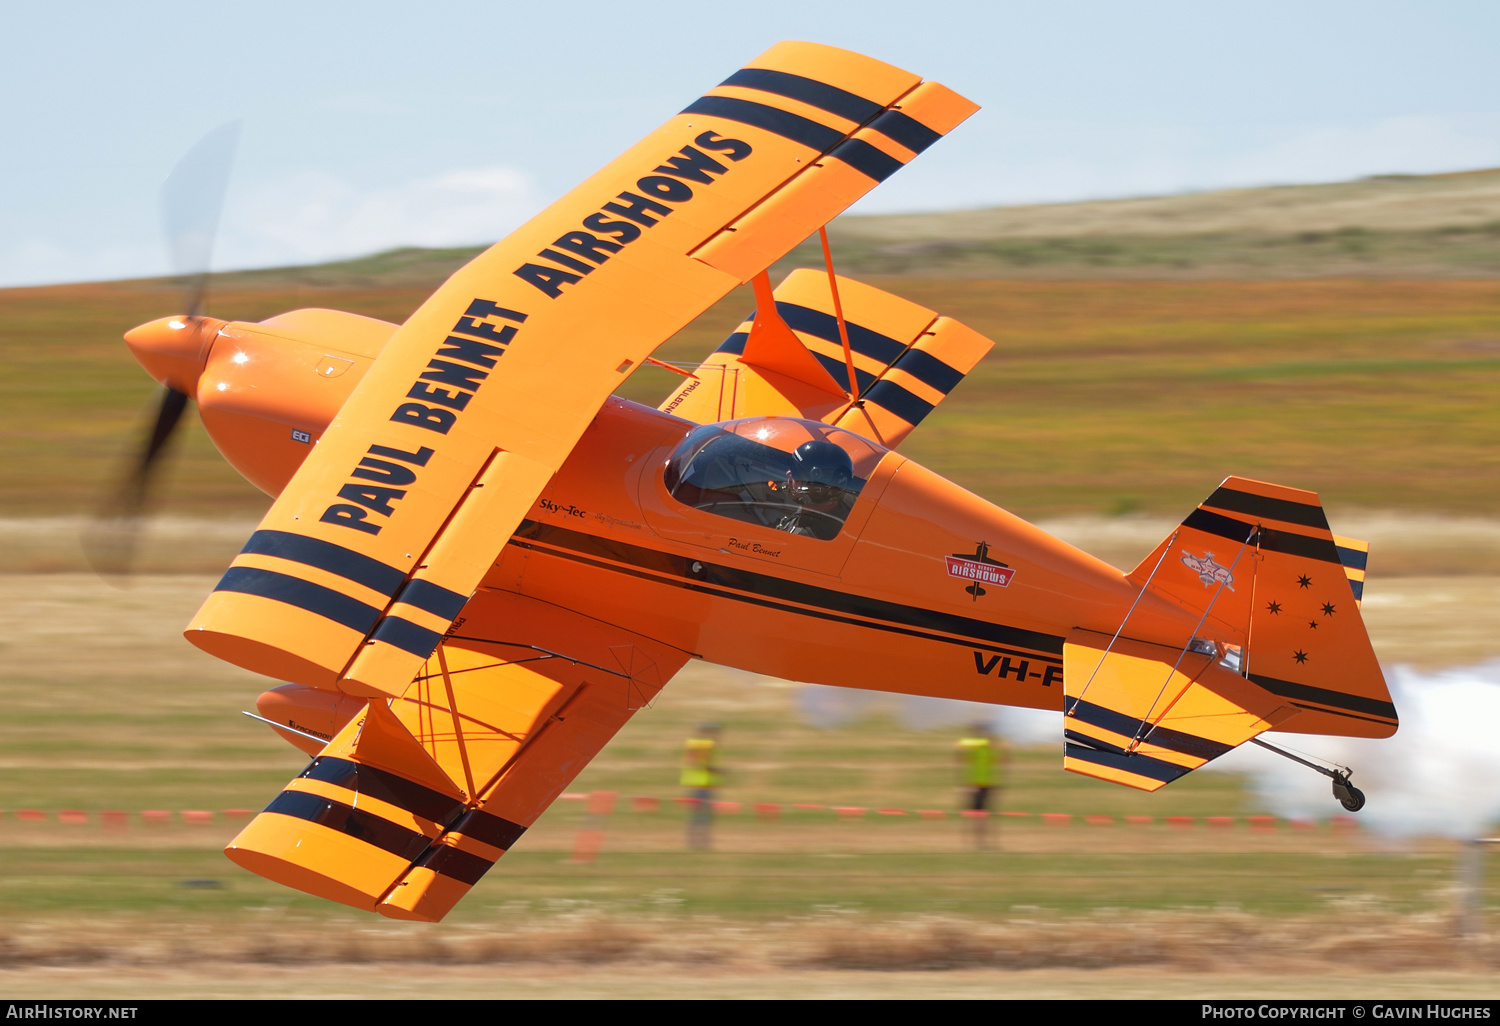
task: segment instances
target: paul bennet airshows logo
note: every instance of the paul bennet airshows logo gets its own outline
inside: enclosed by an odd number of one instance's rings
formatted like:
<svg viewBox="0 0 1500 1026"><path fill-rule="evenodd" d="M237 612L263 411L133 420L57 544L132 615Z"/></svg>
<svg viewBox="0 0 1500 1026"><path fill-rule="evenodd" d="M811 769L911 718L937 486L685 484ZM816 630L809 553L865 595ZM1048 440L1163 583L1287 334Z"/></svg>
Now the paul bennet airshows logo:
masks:
<svg viewBox="0 0 1500 1026"><path fill-rule="evenodd" d="M945 562L949 576L973 582L964 590L976 599L986 593L981 584L989 584L1006 588L1017 571L1006 564L989 558L987 541L977 543L975 552L971 554L957 554L945 556Z"/></svg>
<svg viewBox="0 0 1500 1026"><path fill-rule="evenodd" d="M446 435L477 392L527 318L527 314L502 307L491 301L476 297L448 335L404 398L424 401L400 403L389 421ZM369 520L371 513L388 519L396 512L391 502L402 499L436 450L424 446L412 451L372 444L349 476L359 479L341 487L337 495L349 501L328 506L319 521L377 535L384 525ZM513 322L501 325L490 322L494 319Z"/></svg>
<svg viewBox="0 0 1500 1026"><path fill-rule="evenodd" d="M659 166L635 183L640 192L625 191L582 220L583 230L570 231L536 254L550 263L527 262L511 272L553 299L561 296L563 286L577 283L660 221L673 212L674 206L691 200L695 194L691 184L710 185L730 168L708 153L714 153L731 162L739 162L754 152L747 142L708 131L702 133Z"/></svg>

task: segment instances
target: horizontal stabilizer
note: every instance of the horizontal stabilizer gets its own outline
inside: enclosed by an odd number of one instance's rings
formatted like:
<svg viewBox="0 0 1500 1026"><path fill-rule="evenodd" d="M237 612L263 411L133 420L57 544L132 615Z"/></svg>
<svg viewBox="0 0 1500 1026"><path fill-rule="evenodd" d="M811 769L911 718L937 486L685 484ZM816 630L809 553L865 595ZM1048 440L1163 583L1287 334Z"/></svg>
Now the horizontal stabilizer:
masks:
<svg viewBox="0 0 1500 1026"><path fill-rule="evenodd" d="M1076 629L1064 643L1065 769L1151 792L1294 716L1298 710L1243 678L1233 669L1233 657L1218 651L1181 651L1164 646L1109 636Z"/></svg>

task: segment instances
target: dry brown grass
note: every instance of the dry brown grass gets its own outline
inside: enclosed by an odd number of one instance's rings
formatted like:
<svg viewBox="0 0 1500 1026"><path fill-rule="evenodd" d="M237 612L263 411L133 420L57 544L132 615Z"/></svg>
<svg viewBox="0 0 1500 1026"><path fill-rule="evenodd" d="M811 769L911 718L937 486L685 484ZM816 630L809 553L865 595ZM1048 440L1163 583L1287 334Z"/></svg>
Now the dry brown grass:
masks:
<svg viewBox="0 0 1500 1026"><path fill-rule="evenodd" d="M1363 539L1371 543L1371 579L1417 576L1491 576L1500 574L1500 520L1487 517L1335 509L1332 514L1335 533ZM229 564L256 526L257 520L158 516L144 521L132 567L138 578L167 574L218 574ZM89 521L76 517L0 518L0 574L70 573L91 571L79 541ZM1085 515L1040 519L1036 523L1051 534L1116 566L1129 570L1180 522L1180 517L1128 515L1114 516Z"/></svg>
<svg viewBox="0 0 1500 1026"><path fill-rule="evenodd" d="M66 966L169 967L186 962L252 966L316 966L687 965L766 970L949 971L967 969L1152 969L1192 973L1247 972L1315 975L1333 971L1374 973L1449 970L1483 974L1500 969L1500 934L1459 937L1449 916L1398 916L1355 908L1332 916L1273 918L1236 912L1127 912L1070 917L1012 917L1001 922L929 917L883 921L834 914L762 924L689 917L623 921L590 915L480 927L406 929L367 920L302 925L248 921L219 925L111 920L50 920L0 931L0 970Z"/></svg>
<svg viewBox="0 0 1500 1026"><path fill-rule="evenodd" d="M386 965L257 966L189 963L172 967L117 967L79 966L0 969L0 988L13 997L122 1000L151 999L299 998L432 1000L436 997L497 1000L544 999L594 1000L657 999L822 1000L1003 999L1125 1000L1129 999L1368 1000L1494 999L1494 981L1482 974L1448 970L1370 974L1340 968L1312 976L1245 972L1185 973L1151 968L1088 970L1014 970L962 969L939 972L897 971L761 969L713 964L531 964L482 966L420 965L403 971Z"/></svg>

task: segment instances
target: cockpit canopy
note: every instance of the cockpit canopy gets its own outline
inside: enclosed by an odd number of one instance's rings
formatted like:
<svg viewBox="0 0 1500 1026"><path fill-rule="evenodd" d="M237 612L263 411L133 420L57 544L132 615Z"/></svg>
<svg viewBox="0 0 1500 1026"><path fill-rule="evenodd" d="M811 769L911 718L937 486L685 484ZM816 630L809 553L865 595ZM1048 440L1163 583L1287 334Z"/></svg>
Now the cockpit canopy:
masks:
<svg viewBox="0 0 1500 1026"><path fill-rule="evenodd" d="M874 468L887 451L854 433L819 422L782 417L755 417L707 425L692 432L671 455L666 468L665 485L674 499L691 507L752 524L826 540L835 538Z"/></svg>

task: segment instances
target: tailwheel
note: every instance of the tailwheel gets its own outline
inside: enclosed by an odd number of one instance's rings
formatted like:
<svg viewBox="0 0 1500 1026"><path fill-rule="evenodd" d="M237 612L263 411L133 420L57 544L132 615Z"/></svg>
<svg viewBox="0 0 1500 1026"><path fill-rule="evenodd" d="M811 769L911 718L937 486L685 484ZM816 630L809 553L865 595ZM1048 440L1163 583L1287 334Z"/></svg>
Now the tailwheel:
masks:
<svg viewBox="0 0 1500 1026"><path fill-rule="evenodd" d="M1333 778L1332 791L1334 796L1347 811L1356 812L1363 808L1367 799L1363 792L1352 784L1348 773L1343 773Z"/></svg>

